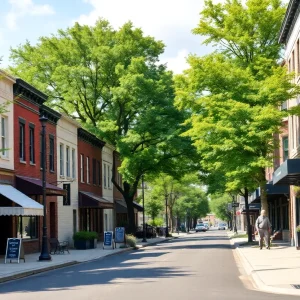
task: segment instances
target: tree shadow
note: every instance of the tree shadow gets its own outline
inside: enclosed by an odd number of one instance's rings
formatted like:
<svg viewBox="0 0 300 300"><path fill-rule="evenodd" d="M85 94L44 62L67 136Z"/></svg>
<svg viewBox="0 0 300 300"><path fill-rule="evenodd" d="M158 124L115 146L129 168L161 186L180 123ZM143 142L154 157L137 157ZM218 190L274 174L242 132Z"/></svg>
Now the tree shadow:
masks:
<svg viewBox="0 0 300 300"><path fill-rule="evenodd" d="M110 257L110 259L89 262L62 269L39 274L38 276L30 277L19 280L17 283L13 281L0 285L0 294L47 291L77 289L81 286L85 286L115 284L124 284L129 281L148 282L155 281L159 278L169 278L183 276L191 276L192 274L181 269L173 267L152 267L154 258L170 253L166 251L154 253L139 250L134 252L126 253ZM150 262L130 262L133 260L147 259L148 258Z"/></svg>

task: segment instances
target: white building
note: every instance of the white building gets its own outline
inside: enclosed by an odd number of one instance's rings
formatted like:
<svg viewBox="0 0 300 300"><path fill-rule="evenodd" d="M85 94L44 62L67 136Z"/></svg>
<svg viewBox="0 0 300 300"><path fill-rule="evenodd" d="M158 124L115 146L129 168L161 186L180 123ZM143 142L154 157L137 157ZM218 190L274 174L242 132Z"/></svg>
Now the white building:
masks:
<svg viewBox="0 0 300 300"><path fill-rule="evenodd" d="M103 189L103 198L111 202L112 203L114 203L113 188L113 184L111 180L112 176L113 164L113 157L114 147L106 143L102 150L102 177L103 185L102 183ZM115 226L115 210L111 209L104 209L103 214L103 220L104 224L103 225L104 231L113 231Z"/></svg>
<svg viewBox="0 0 300 300"><path fill-rule="evenodd" d="M78 146L77 131L80 126L77 122L66 116L63 114L57 124L57 142L56 146L57 150L57 180L58 186L67 190L67 196L63 197L63 199L58 201L58 239L62 241L68 241L72 244L72 236L78 229L79 222L78 215L78 175L77 168Z"/></svg>
<svg viewBox="0 0 300 300"><path fill-rule="evenodd" d="M16 82L14 78L2 71L0 71L0 106L4 105L5 111L0 110L0 131L1 135L0 144L0 149L5 149L0 152L0 169L14 170L14 149L13 145L14 141L14 121L13 98L13 84Z"/></svg>

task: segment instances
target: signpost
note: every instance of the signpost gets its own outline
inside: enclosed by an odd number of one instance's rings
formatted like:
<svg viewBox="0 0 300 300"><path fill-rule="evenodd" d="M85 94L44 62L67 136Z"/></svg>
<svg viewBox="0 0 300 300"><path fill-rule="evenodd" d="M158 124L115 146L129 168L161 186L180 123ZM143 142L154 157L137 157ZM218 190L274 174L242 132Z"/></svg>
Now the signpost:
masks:
<svg viewBox="0 0 300 300"><path fill-rule="evenodd" d="M115 241L114 239L115 244L118 243L125 243L125 228L123 227L116 227L115 230Z"/></svg>
<svg viewBox="0 0 300 300"><path fill-rule="evenodd" d="M232 205L232 207L239 207L239 203L237 202L233 202Z"/></svg>
<svg viewBox="0 0 300 300"><path fill-rule="evenodd" d="M113 238L113 232L111 231L106 231L105 230L104 235L103 250L106 247L112 247L112 249L114 249Z"/></svg>
<svg viewBox="0 0 300 300"><path fill-rule="evenodd" d="M22 243L22 239L18 238L8 238L7 240L7 244L5 258L5 264L7 260L10 260L10 262L13 260L17 260L18 264L21 258L22 259L23 259L25 263L24 249Z"/></svg>

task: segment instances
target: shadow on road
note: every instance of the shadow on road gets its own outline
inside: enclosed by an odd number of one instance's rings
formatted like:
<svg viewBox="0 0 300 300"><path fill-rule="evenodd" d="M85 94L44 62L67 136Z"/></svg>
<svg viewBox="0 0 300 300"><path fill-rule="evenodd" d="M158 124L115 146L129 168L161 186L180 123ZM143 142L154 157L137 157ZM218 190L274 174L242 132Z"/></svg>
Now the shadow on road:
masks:
<svg viewBox="0 0 300 300"><path fill-rule="evenodd" d="M143 280L143 283L147 282L156 281L160 278L169 278L183 276L189 276L193 274L185 272L174 267L152 267L155 258L169 253L168 251L154 252L143 250L139 250L111 257L107 259L90 262L63 269L40 274L37 276L10 282L0 285L0 294L46 291L53 291L77 289L82 286L89 286L105 284L124 284L132 280L137 281ZM145 262L132 262L135 260L140 260L145 258Z"/></svg>

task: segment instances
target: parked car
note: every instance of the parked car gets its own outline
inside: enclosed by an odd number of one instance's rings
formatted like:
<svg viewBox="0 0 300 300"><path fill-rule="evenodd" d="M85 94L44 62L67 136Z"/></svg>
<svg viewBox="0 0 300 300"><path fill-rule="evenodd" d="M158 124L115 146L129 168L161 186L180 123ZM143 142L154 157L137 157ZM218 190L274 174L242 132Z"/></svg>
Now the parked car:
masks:
<svg viewBox="0 0 300 300"><path fill-rule="evenodd" d="M209 229L209 225L208 224L204 224L205 227L208 231Z"/></svg>
<svg viewBox="0 0 300 300"><path fill-rule="evenodd" d="M200 231L205 232L207 231L207 230L203 223L201 224L197 224L195 228L196 233L197 232L202 232Z"/></svg>
<svg viewBox="0 0 300 300"><path fill-rule="evenodd" d="M224 224L219 224L218 226L218 230L226 230L226 225Z"/></svg>

